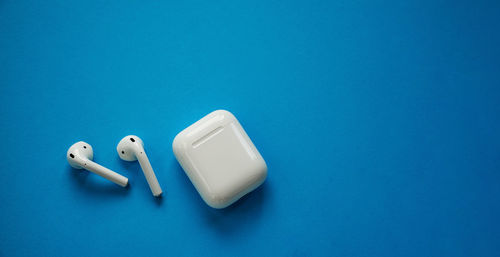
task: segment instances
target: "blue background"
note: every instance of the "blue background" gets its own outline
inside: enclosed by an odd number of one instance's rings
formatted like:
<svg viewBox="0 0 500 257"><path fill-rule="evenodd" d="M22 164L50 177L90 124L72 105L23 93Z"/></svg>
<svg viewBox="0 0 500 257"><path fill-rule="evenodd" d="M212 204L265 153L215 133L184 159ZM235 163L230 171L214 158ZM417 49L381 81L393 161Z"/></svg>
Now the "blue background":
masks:
<svg viewBox="0 0 500 257"><path fill-rule="evenodd" d="M500 256L500 1L186 1L181 3L162 1L4 1L0 2L0 130L2 137L0 151L0 256L352 256ZM266 184L225 210L215 210L205 205L177 163L170 147L175 134L215 109L228 109L236 115L268 164L269 172ZM130 133L141 137L165 194L161 201L154 201L138 164L119 160L115 148L119 140ZM130 178L131 186L125 190L91 173L70 169L65 157L69 145L82 139L94 147L95 161Z"/></svg>

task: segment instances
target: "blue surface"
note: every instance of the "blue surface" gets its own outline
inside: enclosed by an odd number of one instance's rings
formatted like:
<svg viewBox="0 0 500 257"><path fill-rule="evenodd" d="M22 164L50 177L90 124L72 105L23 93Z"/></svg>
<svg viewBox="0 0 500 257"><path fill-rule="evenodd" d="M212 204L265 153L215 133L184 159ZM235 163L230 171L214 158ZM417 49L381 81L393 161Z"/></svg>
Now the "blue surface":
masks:
<svg viewBox="0 0 500 257"><path fill-rule="evenodd" d="M0 152L0 256L369 256L500 256L500 1L206 1L175 3L163 1L0 1L0 130L2 137ZM269 165L268 180L259 189L225 210L214 210L205 205L176 162L170 144L177 133L206 114L221 107L234 112ZM133 133L143 138L152 164L166 193L162 201L155 201L137 164L120 161L114 147L123 136ZM129 177L132 186L125 190L91 173L72 170L64 159L67 148L80 139L92 144L97 162Z"/></svg>

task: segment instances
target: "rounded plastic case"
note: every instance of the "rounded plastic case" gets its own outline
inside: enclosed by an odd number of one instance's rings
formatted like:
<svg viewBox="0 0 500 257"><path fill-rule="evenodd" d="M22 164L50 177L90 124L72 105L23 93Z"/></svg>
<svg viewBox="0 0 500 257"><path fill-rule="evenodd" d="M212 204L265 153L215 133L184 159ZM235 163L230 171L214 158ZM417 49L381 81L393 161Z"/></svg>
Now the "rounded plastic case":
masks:
<svg viewBox="0 0 500 257"><path fill-rule="evenodd" d="M217 110L207 115L178 134L173 141L173 151L178 161L205 202L213 208L223 208L228 206L263 183L267 175L267 167L264 160L238 121L232 113L224 110Z"/></svg>

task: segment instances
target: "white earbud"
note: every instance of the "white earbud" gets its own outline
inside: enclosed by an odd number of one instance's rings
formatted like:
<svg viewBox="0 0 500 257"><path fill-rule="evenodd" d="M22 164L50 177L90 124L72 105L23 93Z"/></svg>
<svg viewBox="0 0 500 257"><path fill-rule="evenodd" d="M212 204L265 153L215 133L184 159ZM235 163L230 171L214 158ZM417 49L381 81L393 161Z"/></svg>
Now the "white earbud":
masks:
<svg viewBox="0 0 500 257"><path fill-rule="evenodd" d="M154 196L158 197L162 194L162 190L155 175L147 156L143 147L144 145L142 140L138 137L134 135L130 135L123 138L118 144L117 149L118 154L122 160L129 161L133 161L138 160L141 167L151 190Z"/></svg>
<svg viewBox="0 0 500 257"><path fill-rule="evenodd" d="M128 182L128 178L125 177L92 161L93 157L93 150L91 146L85 142L81 141L74 144L68 149L67 154L67 159L69 163L73 168L78 169L85 169L101 176L123 187L127 186Z"/></svg>

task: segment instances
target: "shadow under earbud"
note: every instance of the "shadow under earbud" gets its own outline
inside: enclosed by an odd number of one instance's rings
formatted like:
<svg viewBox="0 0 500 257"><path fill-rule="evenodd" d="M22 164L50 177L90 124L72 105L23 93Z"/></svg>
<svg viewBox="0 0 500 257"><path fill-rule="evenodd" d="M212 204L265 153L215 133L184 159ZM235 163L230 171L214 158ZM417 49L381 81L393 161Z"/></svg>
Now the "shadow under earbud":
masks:
<svg viewBox="0 0 500 257"><path fill-rule="evenodd" d="M91 172L84 170L75 169L71 167L67 167L66 171L72 183L78 191L92 197L93 196L101 198L106 197L123 196L127 195L130 191L130 186L122 187L110 181L100 177L95 174L90 174Z"/></svg>
<svg viewBox="0 0 500 257"><path fill-rule="evenodd" d="M164 193L163 191L162 195L161 195L158 197L150 196L152 197L155 204L159 207L161 206L164 200L163 198L164 198L165 191Z"/></svg>

